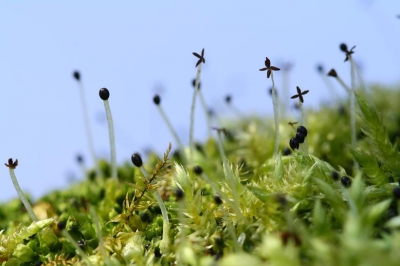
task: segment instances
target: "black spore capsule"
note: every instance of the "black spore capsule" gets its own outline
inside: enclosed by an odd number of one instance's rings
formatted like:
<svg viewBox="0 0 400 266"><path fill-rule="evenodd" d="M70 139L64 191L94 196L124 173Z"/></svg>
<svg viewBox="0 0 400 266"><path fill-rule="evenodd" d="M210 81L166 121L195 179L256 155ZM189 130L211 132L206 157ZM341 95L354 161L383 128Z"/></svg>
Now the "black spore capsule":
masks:
<svg viewBox="0 0 400 266"><path fill-rule="evenodd" d="M61 230L65 229L66 225L65 222L61 221L60 220L57 224L57 228L60 230Z"/></svg>
<svg viewBox="0 0 400 266"><path fill-rule="evenodd" d="M291 154L291 150L289 148L285 147L283 150L283 155L287 156Z"/></svg>
<svg viewBox="0 0 400 266"><path fill-rule="evenodd" d="M351 179L346 176L344 176L341 178L341 182L343 186L347 188L350 187L351 183Z"/></svg>
<svg viewBox="0 0 400 266"><path fill-rule="evenodd" d="M138 153L134 153L131 158L132 163L137 167L141 167L143 164L141 157Z"/></svg>
<svg viewBox="0 0 400 266"><path fill-rule="evenodd" d="M320 73L324 73L324 69L323 65L319 64L318 66L317 64L317 71Z"/></svg>
<svg viewBox="0 0 400 266"><path fill-rule="evenodd" d="M305 139L305 135L301 132L297 132L296 135L296 137L295 137L299 142L300 143L304 143Z"/></svg>
<svg viewBox="0 0 400 266"><path fill-rule="evenodd" d="M294 150L297 149L299 149L299 143L298 139L294 138L291 138L289 143L291 148Z"/></svg>
<svg viewBox="0 0 400 266"><path fill-rule="evenodd" d="M147 223L151 222L152 219L151 218L150 214L146 211L147 212L143 212L140 216L141 221L145 223Z"/></svg>
<svg viewBox="0 0 400 266"><path fill-rule="evenodd" d="M299 126L297 129L297 133L301 133L305 136L303 137L306 137L308 133L307 129L303 126Z"/></svg>
<svg viewBox="0 0 400 266"><path fill-rule="evenodd" d="M192 82L193 87L195 87L196 83L196 79L193 79ZM198 87L199 91L200 90L201 82L199 82Z"/></svg>
<svg viewBox="0 0 400 266"><path fill-rule="evenodd" d="M159 95L155 95L153 98L153 102L157 105L159 105L161 100Z"/></svg>
<svg viewBox="0 0 400 266"><path fill-rule="evenodd" d="M160 248L158 247L157 246L154 250L154 255L156 258L160 258L162 255L160 251Z"/></svg>
<svg viewBox="0 0 400 266"><path fill-rule="evenodd" d="M110 94L107 88L102 88L101 90L100 88L99 94L100 98L105 101L109 99Z"/></svg>
<svg viewBox="0 0 400 266"><path fill-rule="evenodd" d="M344 52L347 52L348 50L347 45L345 43L341 43L340 46L340 50Z"/></svg>
<svg viewBox="0 0 400 266"><path fill-rule="evenodd" d="M229 95L228 94L225 98L225 102L228 104L230 104L230 103L232 99L233 98Z"/></svg>
<svg viewBox="0 0 400 266"><path fill-rule="evenodd" d="M396 199L400 199L400 187L395 187L393 190L393 194Z"/></svg>
<svg viewBox="0 0 400 266"><path fill-rule="evenodd" d="M339 179L339 173L335 171L332 171L331 175L333 180L336 181Z"/></svg>
<svg viewBox="0 0 400 266"><path fill-rule="evenodd" d="M184 191L182 189L178 188L174 191L175 198L176 196L177 201L180 201L184 196Z"/></svg>
<svg viewBox="0 0 400 266"><path fill-rule="evenodd" d="M222 198L221 200L220 196L216 195L215 194L213 198L214 202L218 205L221 205L222 203Z"/></svg>
<svg viewBox="0 0 400 266"><path fill-rule="evenodd" d="M200 175L203 173L203 170L201 166L195 166L193 169L195 174Z"/></svg>
<svg viewBox="0 0 400 266"><path fill-rule="evenodd" d="M80 81L80 72L76 71L73 72L73 77L78 81Z"/></svg>

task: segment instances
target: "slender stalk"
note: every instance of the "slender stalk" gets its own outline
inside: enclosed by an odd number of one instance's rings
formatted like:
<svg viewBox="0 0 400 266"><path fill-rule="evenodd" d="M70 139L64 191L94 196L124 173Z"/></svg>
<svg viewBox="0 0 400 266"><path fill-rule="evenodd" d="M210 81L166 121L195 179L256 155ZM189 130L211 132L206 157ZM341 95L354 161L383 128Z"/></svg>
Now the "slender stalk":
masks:
<svg viewBox="0 0 400 266"><path fill-rule="evenodd" d="M97 231L97 236L99 240L99 248L101 253L103 257L103 260L106 266L112 265L109 260L105 249L104 242L102 235L100 224L98 217L93 207L91 205L89 209L91 214L91 215Z"/></svg>
<svg viewBox="0 0 400 266"><path fill-rule="evenodd" d="M190 153L190 159L193 164L194 148L195 148L194 141L194 116L196 100L196 96L197 96L200 79L202 64L201 62L197 67L197 71L195 83L194 93L193 93L191 109L190 120L190 133L189 137Z"/></svg>
<svg viewBox="0 0 400 266"><path fill-rule="evenodd" d="M161 251L165 254L168 251L169 247L169 220L167 211L164 203L161 197L161 196L157 190L155 190L154 193L155 196L159 205L162 214L163 220L163 233L162 242L160 243L160 247ZM140 166L140 169L143 175L148 179L149 175L143 166Z"/></svg>
<svg viewBox="0 0 400 266"><path fill-rule="evenodd" d="M93 161L95 165L95 171L97 176L101 176L101 172L99 168L98 161L95 151L93 141L92 132L91 134L90 122L86 104L84 90L82 82L79 79L78 82L80 89L80 95L82 108L84 116L84 121L87 135L89 148Z"/></svg>
<svg viewBox="0 0 400 266"><path fill-rule="evenodd" d="M275 157L278 153L279 145L280 132L279 134L279 114L278 101L277 94L275 88L274 77L273 72L271 72L272 88L273 109L274 111L275 130L275 140L274 151L274 155Z"/></svg>
<svg viewBox="0 0 400 266"><path fill-rule="evenodd" d="M88 265L92 265L92 264L89 260L85 253L79 246L75 240L68 232L65 228L62 232L63 236L68 239L69 242L73 245L77 252L79 256L81 256L82 259L88 263Z"/></svg>
<svg viewBox="0 0 400 266"><path fill-rule="evenodd" d="M199 90L198 93L199 93L200 101L204 110L207 122L207 127L208 125L207 131L208 129L208 136L211 137L212 135L212 130L211 117L208 110L207 106L204 99L203 94L201 90Z"/></svg>
<svg viewBox="0 0 400 266"><path fill-rule="evenodd" d="M105 100L104 103L107 119L109 132L110 149L111 159L111 177L116 178L117 178L117 174L116 157L115 138L114 133L114 128L112 116L111 111L108 100Z"/></svg>
<svg viewBox="0 0 400 266"><path fill-rule="evenodd" d="M303 104L299 99L300 120L300 125L305 126L305 118ZM300 148L301 148L305 155L308 155L308 142L306 137L303 144Z"/></svg>
<svg viewBox="0 0 400 266"><path fill-rule="evenodd" d="M175 140L175 141L178 145L178 147L182 154L184 155L184 147L181 141L173 127L170 121L166 115L163 109L159 103L157 106L157 107L160 113L160 114L167 125L167 126L169 130L173 136Z"/></svg>
<svg viewBox="0 0 400 266"><path fill-rule="evenodd" d="M350 113L351 133L351 139L352 147L355 148L356 146L356 133L355 108L355 86L356 88L355 80L355 67L354 62L352 57L350 55L349 59L351 67L351 82L350 101ZM355 159L353 159L354 163L354 167L357 171L358 165Z"/></svg>
<svg viewBox="0 0 400 266"><path fill-rule="evenodd" d="M16 190L22 202L30 216L33 221L37 223L38 219L35 214L32 207L23 193L20 187L18 182L13 168L11 167L9 167L9 171L11 179Z"/></svg>

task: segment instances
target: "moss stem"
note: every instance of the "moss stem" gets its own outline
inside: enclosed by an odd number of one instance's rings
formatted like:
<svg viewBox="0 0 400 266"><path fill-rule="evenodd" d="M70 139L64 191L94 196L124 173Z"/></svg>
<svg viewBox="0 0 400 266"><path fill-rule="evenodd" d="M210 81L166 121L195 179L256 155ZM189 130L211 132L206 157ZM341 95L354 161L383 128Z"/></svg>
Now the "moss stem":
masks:
<svg viewBox="0 0 400 266"><path fill-rule="evenodd" d="M113 121L111 111L108 100L105 100L104 103L108 125L109 133L110 148L111 162L111 177L116 178L117 178L116 153L115 142L114 128Z"/></svg>
<svg viewBox="0 0 400 266"><path fill-rule="evenodd" d="M173 136L177 144L181 154L185 158L184 147L181 141L173 127L170 121L166 115L163 109L159 103L157 106L157 107L160 113L160 114L167 125L167 126L169 130Z"/></svg>
<svg viewBox="0 0 400 266"><path fill-rule="evenodd" d="M35 214L32 207L23 193L20 187L17 179L13 168L11 167L9 167L9 171L11 179L16 190L23 204L30 216L33 221L37 223L38 219Z"/></svg>
<svg viewBox="0 0 400 266"><path fill-rule="evenodd" d="M355 107L355 86L356 88L355 79L355 67L354 62L352 57L350 55L349 59L351 67L351 81L350 102L350 113L351 133L351 143L353 148L355 149L356 147L356 125L355 116L356 112ZM356 158L353 158L354 164L354 169L358 171L358 164L355 159Z"/></svg>
<svg viewBox="0 0 400 266"><path fill-rule="evenodd" d="M209 138L213 137L212 136L212 130L211 117L209 113L208 109L203 96L202 90L199 90L198 93L199 93L200 101L204 110L206 118L207 124L207 129Z"/></svg>
<svg viewBox="0 0 400 266"><path fill-rule="evenodd" d="M82 82L79 79L78 83L80 88L80 95L82 108L84 116L84 121L87 135L89 148L95 167L95 172L97 176L101 176L101 172L98 164L98 160L95 151L93 141L93 139L90 126L90 122L86 104L84 90Z"/></svg>
<svg viewBox="0 0 400 266"><path fill-rule="evenodd" d="M169 237L169 220L167 211L164 203L161 197L161 196L157 190L156 191L155 189L154 194L158 203L162 214L163 220L163 234L162 241L160 244L160 249L163 254L165 254L169 249L169 242L170 244ZM145 177L147 180L149 177L149 175L145 168L144 169L143 165L139 167L142 173Z"/></svg>
<svg viewBox="0 0 400 266"><path fill-rule="evenodd" d="M190 122L189 144L190 146L190 160L192 164L193 162L194 150L195 146L194 141L194 117L196 101L196 98L199 88L200 77L201 73L202 63L200 63L197 67L197 72L195 82L195 86L193 94L191 107Z"/></svg>
<svg viewBox="0 0 400 266"><path fill-rule="evenodd" d="M275 138L274 153L274 157L278 154L279 144L280 133L279 132L279 113L278 100L276 91L275 87L274 78L273 72L271 72L272 90L273 108L274 112L275 130Z"/></svg>

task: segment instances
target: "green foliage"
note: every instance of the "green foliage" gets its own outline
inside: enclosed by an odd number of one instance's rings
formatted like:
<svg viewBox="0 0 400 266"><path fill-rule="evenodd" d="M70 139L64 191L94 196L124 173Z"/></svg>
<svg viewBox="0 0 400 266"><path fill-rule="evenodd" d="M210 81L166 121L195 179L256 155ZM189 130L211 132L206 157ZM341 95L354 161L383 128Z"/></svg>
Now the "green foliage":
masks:
<svg viewBox="0 0 400 266"><path fill-rule="evenodd" d="M381 104L383 98L393 99L397 92L386 90L373 98L378 100L373 105L357 94L360 120L356 123L362 127L363 137L358 139L357 148L349 147L348 110L339 113L336 107L325 107L318 111L309 111L307 120L309 155L297 150L286 156L281 152L273 158L274 128L265 119L250 117L225 125L231 134L222 143L227 159L224 163L219 153L217 140L212 138L195 150L193 156L193 165L187 165L177 156L168 156L169 148L163 158L150 154L144 165L151 173L148 180L128 162L118 167L118 180L110 177L110 164L106 161L99 161L100 176L94 175L94 169L88 172L85 179L65 190L52 192L35 202L34 209L40 221L33 224L19 202L14 200L0 206L0 265L33 265L39 260L48 265L245 265L396 265L400 259L400 222L398 200L393 195L400 169L399 150L391 136L400 130L400 124L386 128L377 108L384 114L400 117L396 101L388 100L386 105ZM168 249L160 248L165 230L160 208L154 195L155 190L159 192L168 212L170 224ZM56 225L60 222L65 223L68 232L86 255L87 261L78 254L69 240L65 238ZM295 130L289 125L281 123L280 147L286 147ZM184 197L178 201L173 192L178 188L183 189ZM351 181L350 188L341 184L341 176L347 176ZM197 176L191 168L199 164L204 172ZM360 170L352 170L353 158L360 164ZM336 181L332 175L334 171L340 174ZM222 203L215 201L215 195L221 198Z"/></svg>

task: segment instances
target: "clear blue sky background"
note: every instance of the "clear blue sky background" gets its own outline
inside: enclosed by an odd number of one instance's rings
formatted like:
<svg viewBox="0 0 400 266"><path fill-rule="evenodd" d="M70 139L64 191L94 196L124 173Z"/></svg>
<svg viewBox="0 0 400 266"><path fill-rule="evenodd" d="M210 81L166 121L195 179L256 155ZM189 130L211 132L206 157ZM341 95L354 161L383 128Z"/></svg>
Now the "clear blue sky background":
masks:
<svg viewBox="0 0 400 266"><path fill-rule="evenodd" d="M392 85L400 82L400 20L396 17L400 12L400 1L347 0L323 1L85 1L0 1L0 87L2 97L0 107L0 161L4 163L11 157L20 160L16 171L21 187L35 197L53 189L66 187L69 176L83 177L75 160L76 154L83 153L88 165L92 164L89 154L77 82L71 77L74 70L80 70L85 90L96 150L99 155L108 158L109 150L107 125L104 119L104 106L97 93L101 87L107 87L111 93L110 102L115 124L118 163L127 160L133 152L153 148L162 153L172 139L151 100L155 92L162 94L162 104L184 142L188 143L190 100L193 91L190 83L196 72L195 66L196 60L191 53L205 48L206 63L202 73L202 90L209 105L221 114L229 114L224 103L224 95L232 93L234 106L246 112L263 114L272 113L271 101L265 90L271 85L258 69L263 67L266 55L278 67L289 61L294 65L290 78L290 88L294 95L296 85L309 90L307 104L314 107L331 98L315 69L317 63L323 63L327 69L334 67L348 83L348 64L343 63L344 57L337 47L344 41L350 46L357 45L355 58L362 66L364 79L369 83L374 82ZM0 202L16 196L6 166L0 172ZM197 108L196 140L204 138L206 132L202 110ZM279 89L282 79L281 72L274 75Z"/></svg>

